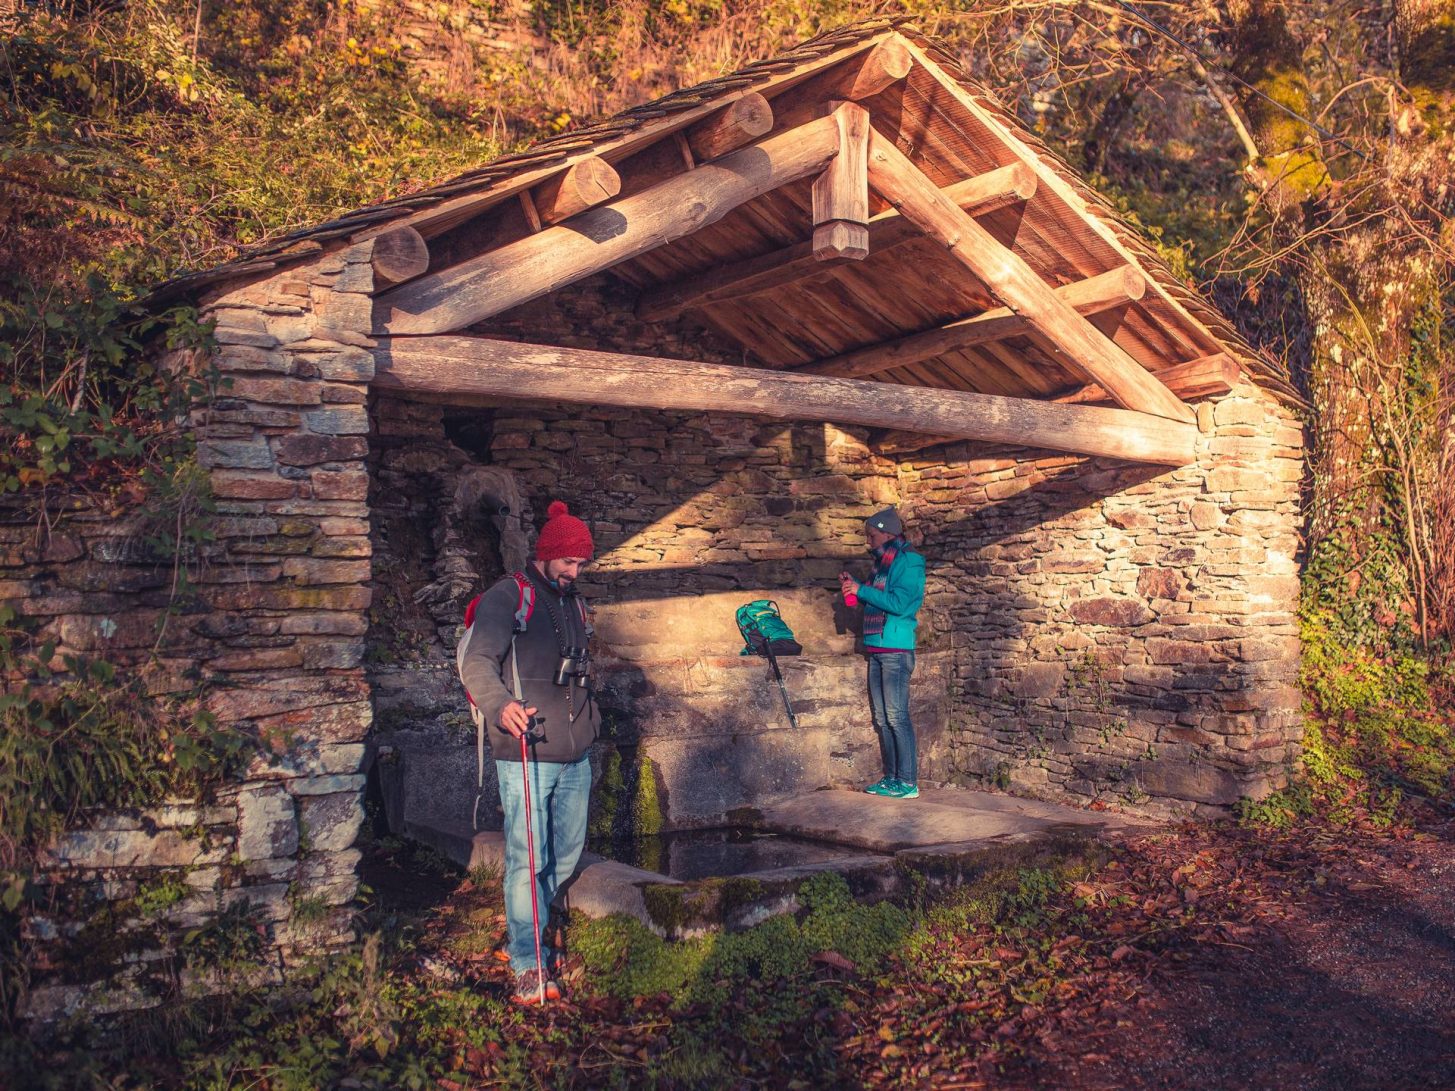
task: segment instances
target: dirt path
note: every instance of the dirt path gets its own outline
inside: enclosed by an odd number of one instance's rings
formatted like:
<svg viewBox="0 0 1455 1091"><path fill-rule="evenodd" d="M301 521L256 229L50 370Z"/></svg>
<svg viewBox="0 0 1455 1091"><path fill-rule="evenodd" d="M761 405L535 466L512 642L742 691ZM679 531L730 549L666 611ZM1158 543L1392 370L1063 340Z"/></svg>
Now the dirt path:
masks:
<svg viewBox="0 0 1455 1091"><path fill-rule="evenodd" d="M1297 844L1273 850L1262 864L1281 896L1252 900L1253 920L1240 928L1236 945L1191 944L1165 953L1143 981L1140 994L1109 1026L1083 1027L1078 1048L1030 1058L1010 1082L1018 1086L1082 1089L1200 1088L1352 1091L1356 1089L1455 1088L1455 823L1443 822L1410 839L1350 832L1344 838L1320 834L1302 852Z"/></svg>

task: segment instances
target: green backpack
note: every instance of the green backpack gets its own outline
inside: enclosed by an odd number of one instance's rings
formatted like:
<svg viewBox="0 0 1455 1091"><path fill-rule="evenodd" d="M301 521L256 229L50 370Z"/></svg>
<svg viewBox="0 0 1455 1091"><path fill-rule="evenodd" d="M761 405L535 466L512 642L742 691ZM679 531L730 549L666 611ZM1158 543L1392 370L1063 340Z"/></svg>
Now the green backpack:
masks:
<svg viewBox="0 0 1455 1091"><path fill-rule="evenodd" d="M788 656L802 654L802 645L797 642L791 629L782 619L776 602L768 600L755 600L740 607L736 612L736 620L746 645L739 655L761 655Z"/></svg>

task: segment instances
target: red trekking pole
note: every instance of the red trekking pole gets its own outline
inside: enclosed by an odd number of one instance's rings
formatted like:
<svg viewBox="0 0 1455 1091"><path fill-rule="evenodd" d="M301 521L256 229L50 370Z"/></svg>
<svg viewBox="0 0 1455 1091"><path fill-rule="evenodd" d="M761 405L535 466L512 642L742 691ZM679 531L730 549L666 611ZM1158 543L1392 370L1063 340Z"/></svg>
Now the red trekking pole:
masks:
<svg viewBox="0 0 1455 1091"><path fill-rule="evenodd" d="M538 974L539 1004L543 1007L545 1002L544 973L538 909L538 880L536 858L534 847L528 767L528 753L525 732L520 737L527 844L530 869L531 899L536 961Z"/></svg>

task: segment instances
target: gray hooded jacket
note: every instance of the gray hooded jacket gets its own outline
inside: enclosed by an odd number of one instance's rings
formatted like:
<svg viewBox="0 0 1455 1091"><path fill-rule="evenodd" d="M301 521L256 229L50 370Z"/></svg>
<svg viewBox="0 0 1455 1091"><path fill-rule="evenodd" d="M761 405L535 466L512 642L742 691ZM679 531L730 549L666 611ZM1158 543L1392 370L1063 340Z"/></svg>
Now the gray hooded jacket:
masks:
<svg viewBox="0 0 1455 1091"><path fill-rule="evenodd" d="M568 647L586 647L590 629L584 624L578 593L561 594L531 565L524 570L535 588L535 606L524 633L516 636L516 654L525 706L537 708L537 722L546 739L531 748L535 761L572 762L586 753L599 733L600 718L591 689L583 677L561 687L554 681L563 650ZM498 581L481 596L474 619L471 638L460 670L464 685L485 718L493 756L501 760L520 760L519 742L499 725L501 711L514 697L511 667L511 636L520 592L512 576Z"/></svg>

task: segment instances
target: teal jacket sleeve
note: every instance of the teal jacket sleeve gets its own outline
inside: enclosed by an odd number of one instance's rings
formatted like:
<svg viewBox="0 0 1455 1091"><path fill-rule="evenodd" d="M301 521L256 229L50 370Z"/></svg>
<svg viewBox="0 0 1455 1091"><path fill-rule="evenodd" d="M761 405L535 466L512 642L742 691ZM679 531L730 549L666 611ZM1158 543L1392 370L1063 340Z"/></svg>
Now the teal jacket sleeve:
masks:
<svg viewBox="0 0 1455 1091"><path fill-rule="evenodd" d="M880 590L866 584L861 585L858 595L861 601L892 616L911 617L917 613L923 601L925 589L925 559L917 553L901 553L891 566L885 588Z"/></svg>

